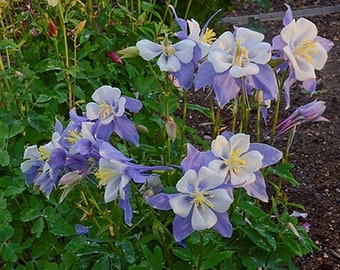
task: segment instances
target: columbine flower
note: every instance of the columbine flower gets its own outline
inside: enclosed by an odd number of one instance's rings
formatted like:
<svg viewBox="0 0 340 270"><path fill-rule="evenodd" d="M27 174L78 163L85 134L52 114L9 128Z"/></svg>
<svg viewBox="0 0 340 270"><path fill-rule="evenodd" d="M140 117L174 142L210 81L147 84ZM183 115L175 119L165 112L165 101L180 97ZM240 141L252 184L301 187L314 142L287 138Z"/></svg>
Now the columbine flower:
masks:
<svg viewBox="0 0 340 270"><path fill-rule="evenodd" d="M253 183L256 177L254 173L260 169L262 165L263 156L260 152L256 151L248 151L250 143L249 140L250 135L240 134L236 134L228 140L223 136L219 135L211 144L212 151L215 156L219 158L210 162L209 167L214 170L219 172L225 179L229 173L231 177L230 180L231 184L237 186L245 184Z"/></svg>
<svg viewBox="0 0 340 270"><path fill-rule="evenodd" d="M89 102L86 106L86 115L89 120L98 120L98 129L96 133L98 138L106 140L110 137L112 131L122 138L138 146L139 137L138 133L133 123L126 117L125 109L126 109L132 112L137 112L142 108L142 104L139 100L121 95L121 92L119 88L109 86L105 85L96 90L91 97L96 102Z"/></svg>
<svg viewBox="0 0 340 270"><path fill-rule="evenodd" d="M230 237L232 233L232 225L230 224L228 215L226 212L233 200L231 192L224 187L224 177L204 166L197 172L192 169L188 170L175 186L179 193L175 194L166 194L162 193L147 199L150 205L156 208L164 210L172 209L176 215L173 224L173 230L175 241L180 242L194 231L201 231L212 228L220 233L223 237Z"/></svg>
<svg viewBox="0 0 340 270"><path fill-rule="evenodd" d="M193 55L194 48L196 44L194 41L188 39L180 41L176 44L172 44L167 35L166 35L163 41L159 44L152 42L148 40L144 40L138 41L136 45L139 50L140 55L143 59L148 61L160 55L159 59L157 60L157 64L161 71L166 71L173 75L179 82L181 87L185 89L189 89L192 84L192 80L194 72Z"/></svg>
<svg viewBox="0 0 340 270"><path fill-rule="evenodd" d="M266 202L268 198L264 179L260 169L275 163L282 158L282 153L275 148L265 144L259 143L250 143L249 138L251 136L240 133L235 135L229 132L224 132L223 134L218 136L211 144L211 150L215 157L212 161L209 162L209 168L221 174L225 178L226 182L235 187L243 187L247 192L251 196Z"/></svg>
<svg viewBox="0 0 340 270"><path fill-rule="evenodd" d="M208 85L213 86L219 106L222 108L233 98L237 96L242 85L244 83L240 78L246 78L245 84L249 84L250 88L262 89L264 92L265 99L276 99L278 91L275 74L271 68L267 63L271 57L271 44L262 42L264 38L263 34L244 28L237 28L234 33L228 32L224 33L211 45L207 59L199 68L194 83L196 91Z"/></svg>
<svg viewBox="0 0 340 270"><path fill-rule="evenodd" d="M289 116L279 124L278 124L276 128L278 132L277 133L275 137L276 138L280 136L284 133L292 128L294 128L298 125L309 122L328 121L328 119L327 119L322 116L321 116L325 110L326 109L325 102L316 100L314 101L309 103L298 108Z"/></svg>
<svg viewBox="0 0 340 270"><path fill-rule="evenodd" d="M213 30L208 28L208 25L211 21L221 10L216 11L207 21L201 29L199 23L193 19L189 20L185 20L178 17L174 8L172 5L169 5L175 15L175 19L181 29L181 31L175 33L174 35L181 40L189 39L195 41L197 45L196 45L194 49L194 54L193 61L196 65L198 61L207 56L210 47L213 41L216 40L216 34Z"/></svg>
<svg viewBox="0 0 340 270"><path fill-rule="evenodd" d="M244 28L237 28L235 32L235 36L230 32L224 32L211 46L208 60L212 63L216 72L220 73L229 69L230 75L235 78L239 78L246 75L253 75L259 73L259 68L258 64L265 64L270 60L271 56L270 50L271 46L269 43L263 42L264 36L263 34Z"/></svg>
<svg viewBox="0 0 340 270"><path fill-rule="evenodd" d="M288 61L288 64L290 68L288 77L284 85L286 102L288 108L290 105L289 89L296 80L303 81L303 87L313 93L316 88L316 79L315 70L321 70L324 66L328 57L327 52L331 49L334 44L330 41L324 38L317 36L318 32L315 24L305 18L301 18L297 20L293 19L292 11L289 5L286 5L288 9L283 19L284 27L281 31L281 34L273 38L273 49L278 51L279 53L283 53L283 58Z"/></svg>
<svg viewBox="0 0 340 270"><path fill-rule="evenodd" d="M98 186L105 186L104 201L107 203L117 199L119 199L119 206L124 210L124 220L127 225L132 225L131 221L132 219L132 210L129 199L130 185L130 181L132 180L137 183L143 183L150 178L150 175L145 174L146 171L157 170L169 170L173 168L161 166L145 166L131 163L129 158L125 156L108 142L102 142L99 152L101 156L99 163L98 171L95 174L99 181Z"/></svg>
<svg viewBox="0 0 340 270"><path fill-rule="evenodd" d="M145 40L138 41L136 45L139 50L140 55L143 59L148 61L160 55L160 56L156 64L160 67L161 71L176 72L180 70L182 64L187 64L191 62L193 57L193 49L196 43L189 39L180 41L173 45L166 35L164 40L159 44L143 39Z"/></svg>

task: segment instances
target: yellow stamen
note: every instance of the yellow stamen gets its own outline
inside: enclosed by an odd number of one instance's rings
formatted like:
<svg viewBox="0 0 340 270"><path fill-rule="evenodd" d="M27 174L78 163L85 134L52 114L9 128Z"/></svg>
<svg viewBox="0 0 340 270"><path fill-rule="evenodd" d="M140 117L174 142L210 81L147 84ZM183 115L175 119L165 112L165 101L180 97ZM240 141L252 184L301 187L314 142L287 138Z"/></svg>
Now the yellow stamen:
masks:
<svg viewBox="0 0 340 270"><path fill-rule="evenodd" d="M197 206L201 206L202 210L205 211L205 206L207 206L212 209L214 208L214 205L206 198L212 198L215 196L209 194L208 192L201 193L200 191L197 191L193 194L194 202L196 205Z"/></svg>
<svg viewBox="0 0 340 270"><path fill-rule="evenodd" d="M68 137L66 137L66 140L72 144L73 144L77 141L82 138L81 133L76 130L69 130L68 133Z"/></svg>
<svg viewBox="0 0 340 270"><path fill-rule="evenodd" d="M97 171L95 172L95 176L100 180L98 184L99 186L100 187L104 185L105 185L111 181L120 174L118 171L114 170L111 168L106 167L102 167Z"/></svg>
<svg viewBox="0 0 340 270"><path fill-rule="evenodd" d="M311 55L316 54L317 54L316 45L314 41L308 40L303 40L303 41L299 43L297 47L295 49L295 54L305 59L307 62L312 63L313 61L313 59Z"/></svg>
<svg viewBox="0 0 340 270"><path fill-rule="evenodd" d="M112 107L108 104L104 102L105 103L100 104L101 109L100 112L100 116L102 119L106 119L108 116L112 114Z"/></svg>
<svg viewBox="0 0 340 270"><path fill-rule="evenodd" d="M234 173L238 173L240 170L242 168L246 166L246 162L243 158L239 156L240 154L240 150L238 149L231 151L230 156L229 158L225 160L225 164L230 167L230 168Z"/></svg>
<svg viewBox="0 0 340 270"><path fill-rule="evenodd" d="M166 56L171 56L175 54L175 50L171 43L167 38L166 36L165 38L161 43L162 49L162 53Z"/></svg>
<svg viewBox="0 0 340 270"><path fill-rule="evenodd" d="M50 150L49 150L43 146L40 146L38 150L38 151L40 155L40 160L42 160L47 161L49 158L51 153Z"/></svg>
<svg viewBox="0 0 340 270"><path fill-rule="evenodd" d="M207 43L210 44L215 40L216 40L216 33L211 29L207 28L202 38L202 41Z"/></svg>
<svg viewBox="0 0 340 270"><path fill-rule="evenodd" d="M235 65L239 65L237 66L243 67L244 60L247 62L251 61L250 60L248 55L248 51L245 47L241 45L241 40L237 39L236 40L236 48L234 52L232 64Z"/></svg>

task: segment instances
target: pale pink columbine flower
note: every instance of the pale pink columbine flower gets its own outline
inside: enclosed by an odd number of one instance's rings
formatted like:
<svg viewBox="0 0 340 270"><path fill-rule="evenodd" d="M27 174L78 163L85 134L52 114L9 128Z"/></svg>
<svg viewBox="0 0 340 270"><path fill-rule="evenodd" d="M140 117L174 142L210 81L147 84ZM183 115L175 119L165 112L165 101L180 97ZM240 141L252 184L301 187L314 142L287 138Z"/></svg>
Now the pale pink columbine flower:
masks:
<svg viewBox="0 0 340 270"><path fill-rule="evenodd" d="M288 117L276 126L277 132L275 139L276 138L292 128L294 128L299 125L304 123L311 122L325 121L329 121L329 120L322 116L321 116L325 110L326 109L325 102L316 100L314 101L309 103L298 108Z"/></svg>

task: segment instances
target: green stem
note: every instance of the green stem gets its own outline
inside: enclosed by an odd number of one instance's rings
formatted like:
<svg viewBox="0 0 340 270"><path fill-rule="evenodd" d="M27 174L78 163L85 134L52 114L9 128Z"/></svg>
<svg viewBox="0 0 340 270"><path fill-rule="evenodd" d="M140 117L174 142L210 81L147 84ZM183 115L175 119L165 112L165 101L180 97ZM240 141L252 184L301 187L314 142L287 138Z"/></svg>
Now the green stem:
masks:
<svg viewBox="0 0 340 270"><path fill-rule="evenodd" d="M242 87L242 93L241 98L242 104L241 109L242 107L242 114L240 126L240 130L238 131L242 132L247 133L248 123L250 108L248 98L245 87L245 85L243 82Z"/></svg>
<svg viewBox="0 0 340 270"><path fill-rule="evenodd" d="M285 80L286 80L288 73L288 68L287 68L284 73L279 85L277 101L276 102L275 110L273 119L272 130L270 137L270 143L272 146L274 139L274 138L276 131L276 124L277 126L279 112L281 100L281 96L283 89Z"/></svg>
<svg viewBox="0 0 340 270"><path fill-rule="evenodd" d="M186 8L185 15L184 14L184 19L186 19L188 15L189 10L192 2L192 0L189 0L189 2Z"/></svg>
<svg viewBox="0 0 340 270"><path fill-rule="evenodd" d="M211 114L211 118L213 125L213 138L216 138L219 133L221 123L220 121L220 117L221 109L218 105L215 113L214 105L214 101L212 96L210 94L209 99Z"/></svg>
<svg viewBox="0 0 340 270"><path fill-rule="evenodd" d="M183 107L182 124L180 138L180 145L179 158L182 159L182 155L184 147L184 140L186 125L187 112L188 96L186 91L183 91Z"/></svg>
<svg viewBox="0 0 340 270"><path fill-rule="evenodd" d="M69 103L69 107L70 109L73 108L74 104L72 103L74 103L73 98L74 100L73 94L72 87L70 79L69 70L68 72L69 66L69 57L67 39L67 33L65 25L65 21L63 12L62 1L58 1L58 8L59 14L63 36L64 45L65 59L64 63L65 69L65 77L68 89L68 93L69 99L68 97Z"/></svg>
<svg viewBox="0 0 340 270"><path fill-rule="evenodd" d="M296 127L295 127L291 129L289 135L286 148L284 156L282 161L283 163L287 163L288 161L290 150L293 142L296 129Z"/></svg>
<svg viewBox="0 0 340 270"><path fill-rule="evenodd" d="M200 270L201 269L203 254L203 245L204 231L200 231L199 234L200 235L199 250L198 258L196 266L196 270Z"/></svg>
<svg viewBox="0 0 340 270"><path fill-rule="evenodd" d="M234 100L234 102L232 112L232 125L231 132L234 133L235 133L236 127L237 117L238 105L238 101L236 97Z"/></svg>
<svg viewBox="0 0 340 270"><path fill-rule="evenodd" d="M260 142L261 140L261 100L260 102L261 98L260 99L261 92L259 91L258 90L256 94L257 96L257 108L256 125L256 138L257 142Z"/></svg>

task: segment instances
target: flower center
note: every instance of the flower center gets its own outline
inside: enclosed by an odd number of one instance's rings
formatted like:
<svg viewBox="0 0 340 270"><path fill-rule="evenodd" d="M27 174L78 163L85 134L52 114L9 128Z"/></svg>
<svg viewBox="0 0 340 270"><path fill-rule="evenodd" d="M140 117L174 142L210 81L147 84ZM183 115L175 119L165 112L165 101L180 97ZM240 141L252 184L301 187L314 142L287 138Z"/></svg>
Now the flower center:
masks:
<svg viewBox="0 0 340 270"><path fill-rule="evenodd" d="M236 48L234 52L232 63L233 65L237 65L241 67L243 67L243 65L244 61L249 62L250 60L249 61L248 51L245 47L241 45L241 40L237 39L236 38L235 44L236 42Z"/></svg>
<svg viewBox="0 0 340 270"><path fill-rule="evenodd" d="M112 107L108 104L104 102L105 103L100 104L100 117L103 119L105 119L112 114Z"/></svg>
<svg viewBox="0 0 340 270"><path fill-rule="evenodd" d="M162 49L162 53L166 56L171 56L175 54L175 50L170 41L166 38L161 42Z"/></svg>
<svg viewBox="0 0 340 270"><path fill-rule="evenodd" d="M202 38L202 41L206 43L211 44L215 39L216 41L215 35L216 37L216 33L211 29L207 28Z"/></svg>
<svg viewBox="0 0 340 270"><path fill-rule="evenodd" d="M214 196L209 194L208 192L203 192L197 191L191 196L195 199L193 199L193 203L195 203L197 207L201 206L203 211L205 211L205 206L207 206L212 209L214 208L214 205L207 199L209 198L213 198Z"/></svg>
<svg viewBox="0 0 340 270"><path fill-rule="evenodd" d="M100 169L95 172L95 176L100 180L98 184L98 186L102 186L105 185L119 175L120 175L120 173L112 168L105 167L101 167Z"/></svg>
<svg viewBox="0 0 340 270"><path fill-rule="evenodd" d="M313 61L313 59L311 55L316 54L317 54L316 45L315 47L315 42L310 40L304 40L298 44L295 49L295 54L305 59L307 62L312 63Z"/></svg>
<svg viewBox="0 0 340 270"><path fill-rule="evenodd" d="M240 156L240 150L238 149L230 151L230 154L229 158L225 160L225 164L230 167L230 171L231 169L235 174L239 172L241 168L245 167L246 165L246 161L241 157Z"/></svg>
<svg viewBox="0 0 340 270"><path fill-rule="evenodd" d="M40 155L40 160L47 161L49 158L51 153L50 150L49 150L46 148L42 146L41 145L38 149L38 151Z"/></svg>
<svg viewBox="0 0 340 270"><path fill-rule="evenodd" d="M69 130L68 133L68 137L66 137L66 140L72 144L73 144L78 141L78 140L82 138L81 133L76 130Z"/></svg>

